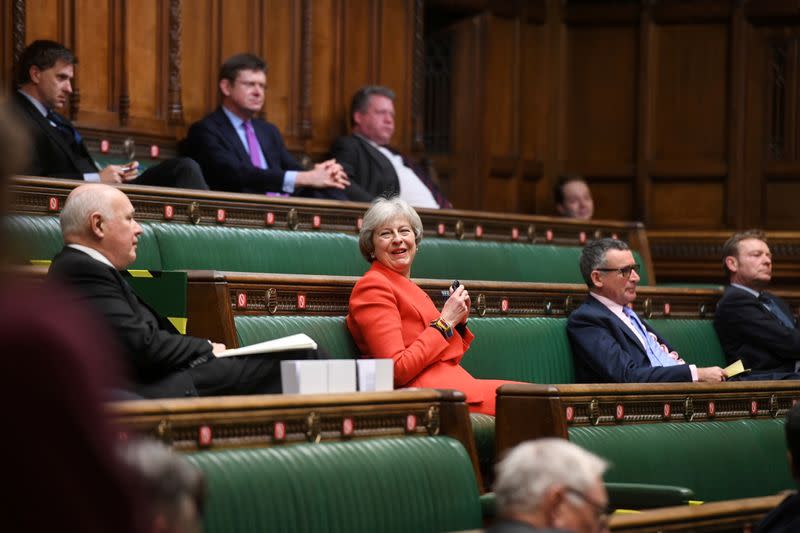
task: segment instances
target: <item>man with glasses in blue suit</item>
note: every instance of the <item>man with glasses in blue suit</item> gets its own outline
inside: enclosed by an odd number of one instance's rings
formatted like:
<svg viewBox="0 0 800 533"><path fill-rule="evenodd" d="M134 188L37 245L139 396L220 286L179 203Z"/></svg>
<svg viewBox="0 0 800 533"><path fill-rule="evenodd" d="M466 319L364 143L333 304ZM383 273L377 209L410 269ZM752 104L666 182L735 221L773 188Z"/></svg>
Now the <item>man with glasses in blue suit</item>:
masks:
<svg viewBox="0 0 800 533"><path fill-rule="evenodd" d="M616 239L606 238L590 242L583 250L580 260L581 273L589 288L589 298L569 316L567 330L571 345L577 381L582 383L627 382L720 382L726 379L725 371L719 367L698 368L694 365L686 364L664 339L660 336L628 306L636 299L639 267L626 243Z"/></svg>

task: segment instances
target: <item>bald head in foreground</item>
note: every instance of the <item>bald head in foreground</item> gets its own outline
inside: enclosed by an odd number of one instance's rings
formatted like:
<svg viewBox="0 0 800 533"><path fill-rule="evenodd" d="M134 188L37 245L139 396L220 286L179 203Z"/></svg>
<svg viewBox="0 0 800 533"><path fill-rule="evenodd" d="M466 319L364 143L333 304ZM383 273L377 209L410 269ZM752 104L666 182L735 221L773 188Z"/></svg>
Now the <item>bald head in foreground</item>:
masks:
<svg viewBox="0 0 800 533"><path fill-rule="evenodd" d="M217 358L215 354L224 350L226 346L203 339L181 335L169 321L140 300L119 272L135 261L138 242L143 230L135 219L134 207L124 193L111 186L100 184L88 184L77 187L69 196L61 215L61 224L65 247L53 260L49 275L71 286L106 319L106 323L122 346L135 394L145 397L170 397L281 392L279 359L262 357L244 358Z"/></svg>
<svg viewBox="0 0 800 533"><path fill-rule="evenodd" d="M518 533L554 531L566 531L578 533L599 533L608 531L608 498L602 477L608 466L604 460L563 439L548 438L525 442L513 448L497 466L497 478L494 485L499 519L486 533Z"/></svg>

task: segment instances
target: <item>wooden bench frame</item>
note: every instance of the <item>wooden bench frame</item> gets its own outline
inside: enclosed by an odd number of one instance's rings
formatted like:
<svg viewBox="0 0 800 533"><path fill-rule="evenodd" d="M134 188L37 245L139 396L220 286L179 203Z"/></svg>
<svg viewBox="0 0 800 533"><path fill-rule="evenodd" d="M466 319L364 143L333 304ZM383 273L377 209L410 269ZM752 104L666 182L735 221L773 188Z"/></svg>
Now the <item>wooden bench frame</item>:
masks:
<svg viewBox="0 0 800 533"><path fill-rule="evenodd" d="M661 282L725 283L726 279L722 266L722 248L725 242L736 230L716 231L695 231L649 230L648 234L653 264ZM791 288L800 284L800 232L780 231L768 231L767 237L773 256L773 286Z"/></svg>
<svg viewBox="0 0 800 533"><path fill-rule="evenodd" d="M694 506L669 507L633 514L615 515L611 517L610 524L611 531L622 533L641 533L680 532L691 531L696 533L726 531L752 531L753 527L770 511L782 501L783 495L770 496L723 501Z"/></svg>
<svg viewBox="0 0 800 533"><path fill-rule="evenodd" d="M187 294L188 330L192 335L219 340L229 346L238 346L234 322L235 315L272 315L343 316L347 314L349 296L358 277L237 273L213 271L190 271ZM586 285L479 281L461 280L469 289L472 296L472 316L505 317L566 317L585 300L588 294ZM634 309L646 318L711 318L722 293L721 289L696 289L657 287L639 287ZM448 288L451 280L414 279L429 294L436 305L442 304L441 291ZM778 295L783 296L796 312L800 304L800 292L778 291Z"/></svg>
<svg viewBox="0 0 800 533"><path fill-rule="evenodd" d="M580 426L610 426L667 422L694 422L710 420L731 420L753 418L782 418L800 398L800 383L789 381L749 381L718 384L698 383L600 384L575 384L555 385L517 384L503 385L498 389L496 419L496 449L498 454L526 440L544 437L568 438L568 428Z"/></svg>
<svg viewBox="0 0 800 533"><path fill-rule="evenodd" d="M264 195L188 190L149 186L119 185L120 189L128 195L140 221L169 221L175 223L255 228L342 232L355 235L360 227L362 217L368 207L366 203L293 198L268 197ZM442 210L418 208L427 238L440 238L580 246L588 239L604 236L616 236L624 240L640 253L645 268L650 274L650 284L656 284L646 233L642 223L595 220L584 221L555 217L447 209ZM14 196L10 212L23 215L56 215L70 191L83 181L21 176L11 179L10 188Z"/></svg>
<svg viewBox="0 0 800 533"><path fill-rule="evenodd" d="M386 437L409 438L439 435L451 437L461 442L471 459L479 487L483 486L469 414L464 394L456 390L405 389L389 392L299 395L261 395L124 401L109 404L110 413L124 431L154 437L181 451L277 446L309 442L313 443Z"/></svg>

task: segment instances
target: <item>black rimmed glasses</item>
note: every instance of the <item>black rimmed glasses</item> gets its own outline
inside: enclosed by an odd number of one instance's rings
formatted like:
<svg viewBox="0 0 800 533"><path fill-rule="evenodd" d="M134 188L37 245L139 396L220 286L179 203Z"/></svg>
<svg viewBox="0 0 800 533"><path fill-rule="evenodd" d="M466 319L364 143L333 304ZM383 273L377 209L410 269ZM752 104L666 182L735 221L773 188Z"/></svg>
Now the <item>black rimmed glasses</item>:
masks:
<svg viewBox="0 0 800 533"><path fill-rule="evenodd" d="M595 514L598 524L602 528L607 528L609 522L609 518L613 511L613 509L608 505L602 505L590 498L583 492L571 487L566 487L565 491L577 497L586 504L591 507Z"/></svg>
<svg viewBox="0 0 800 533"><path fill-rule="evenodd" d="M632 272L636 271L637 275L641 273L641 265L637 264L633 264L618 268L597 268L593 270L604 272L618 272L622 277L626 278L630 278Z"/></svg>

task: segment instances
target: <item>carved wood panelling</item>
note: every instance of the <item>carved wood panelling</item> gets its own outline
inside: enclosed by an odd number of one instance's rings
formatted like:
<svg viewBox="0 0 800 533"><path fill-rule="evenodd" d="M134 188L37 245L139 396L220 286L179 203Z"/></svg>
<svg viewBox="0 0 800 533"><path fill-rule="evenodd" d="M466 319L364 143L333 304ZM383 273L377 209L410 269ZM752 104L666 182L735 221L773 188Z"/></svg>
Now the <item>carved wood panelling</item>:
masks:
<svg viewBox="0 0 800 533"><path fill-rule="evenodd" d="M458 207L547 214L552 212L551 188L558 173L586 173L595 192L598 217L618 219L640 218L649 228L797 227L800 216L788 199L800 195L800 164L797 160L798 17L791 3L722 0L700 4L678 0L651 2L424 2L420 0L195 0L190 5L179 0L4 0L4 87L10 87L10 63L28 41L38 38L58 39L73 47L80 59L69 113L81 128L178 140L187 127L217 106L217 70L221 61L235 52L250 51L265 57L271 64L265 116L278 125L291 149L322 157L336 137L347 132L349 99L356 89L369 82L389 85L397 92L397 130L393 144L402 149L419 148L435 113L448 124L436 160L444 188ZM444 32L448 32L447 79L436 105L423 106L433 78L426 76L424 50ZM439 30L427 36L429 14Z"/></svg>

